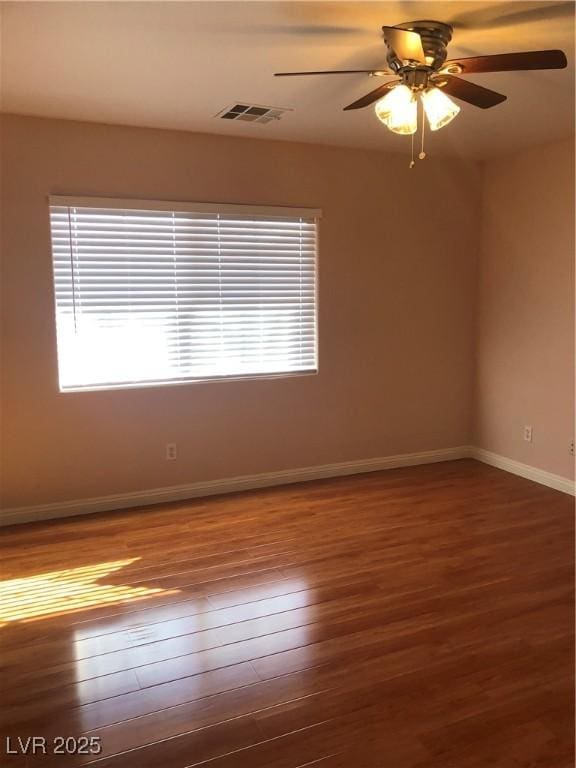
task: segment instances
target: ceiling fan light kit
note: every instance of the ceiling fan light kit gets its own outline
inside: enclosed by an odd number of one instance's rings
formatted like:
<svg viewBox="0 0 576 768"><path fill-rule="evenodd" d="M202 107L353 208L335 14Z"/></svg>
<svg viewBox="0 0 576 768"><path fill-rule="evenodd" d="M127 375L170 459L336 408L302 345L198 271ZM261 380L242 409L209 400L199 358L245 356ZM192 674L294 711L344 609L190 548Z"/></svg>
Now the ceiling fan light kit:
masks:
<svg viewBox="0 0 576 768"><path fill-rule="evenodd" d="M390 89L388 93L375 104L375 111L378 119L394 133L409 135L417 132L417 93L402 83ZM436 131L448 124L460 112L460 108L437 87L431 87L421 92L420 97L431 130Z"/></svg>
<svg viewBox="0 0 576 768"><path fill-rule="evenodd" d="M452 38L453 26L438 21L422 20L382 28L387 49L387 69L346 70L276 73L276 76L339 74L366 74L373 77L395 76L394 80L385 83L346 107L345 111L360 109L375 103L375 115L393 133L412 136L412 154L410 168L414 167L414 135L418 129L418 112L422 115L420 123L422 138L421 150L418 156L421 160L427 156L424 150L424 114L432 131L436 131L450 123L461 110L449 96L483 109L490 108L506 100L506 96L463 79L457 75L490 72L557 69L566 68L567 62L565 54L559 50L533 51L447 60L447 46ZM417 109L420 101L422 109Z"/></svg>

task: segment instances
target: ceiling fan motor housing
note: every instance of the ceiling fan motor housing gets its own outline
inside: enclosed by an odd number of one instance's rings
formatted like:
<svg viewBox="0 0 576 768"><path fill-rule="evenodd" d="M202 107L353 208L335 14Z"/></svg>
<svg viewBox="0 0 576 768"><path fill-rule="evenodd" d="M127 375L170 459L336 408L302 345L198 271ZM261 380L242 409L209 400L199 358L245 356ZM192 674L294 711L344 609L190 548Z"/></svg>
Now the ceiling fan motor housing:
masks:
<svg viewBox="0 0 576 768"><path fill-rule="evenodd" d="M387 62L392 71L402 74L419 70L424 73L428 73L439 70L447 58L447 46L452 37L453 28L449 25L441 22L430 20L423 20L419 21L409 22L396 25L397 29L415 32L420 35L424 52L427 59L427 65L415 62L409 63L398 58L393 50L388 49ZM407 83L418 86L420 83Z"/></svg>

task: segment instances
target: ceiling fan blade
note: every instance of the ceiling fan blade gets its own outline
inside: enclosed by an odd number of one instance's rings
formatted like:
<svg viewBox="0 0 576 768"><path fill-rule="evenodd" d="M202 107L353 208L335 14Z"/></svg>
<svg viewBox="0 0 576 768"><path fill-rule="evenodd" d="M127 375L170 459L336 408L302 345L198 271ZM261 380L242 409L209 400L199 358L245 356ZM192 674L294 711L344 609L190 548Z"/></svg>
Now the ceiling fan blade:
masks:
<svg viewBox="0 0 576 768"><path fill-rule="evenodd" d="M418 33L393 27L382 27L386 44L392 49L399 59L419 62L426 65L426 60L421 38Z"/></svg>
<svg viewBox="0 0 576 768"><path fill-rule="evenodd" d="M386 75L391 76L395 73L380 69L368 69L364 70L342 70L320 71L285 72L275 73L274 76L280 76L284 77L289 76L330 75L331 74L366 74L374 76L382 76Z"/></svg>
<svg viewBox="0 0 576 768"><path fill-rule="evenodd" d="M258 25L254 24L251 28L262 34L283 34L292 36L297 35L301 36L305 35L312 36L356 36L360 35L365 36L372 34L366 27L352 26L342 26L333 24L287 25Z"/></svg>
<svg viewBox="0 0 576 768"><path fill-rule="evenodd" d="M463 74L469 74L491 72L555 69L561 69L567 67L567 59L562 50L545 50L538 51L511 53L458 59L445 62L442 69L446 70L451 66L458 66Z"/></svg>
<svg viewBox="0 0 576 768"><path fill-rule="evenodd" d="M368 106L384 96L391 87L400 82L400 80L392 80L380 86L354 102L343 108L346 111L358 109Z"/></svg>
<svg viewBox="0 0 576 768"><path fill-rule="evenodd" d="M445 92L454 97L483 109L489 108L501 103L507 99L507 96L465 80L449 75L441 75L443 76L434 83Z"/></svg>
<svg viewBox="0 0 576 768"><path fill-rule="evenodd" d="M451 25L459 30L491 30L535 22L548 22L555 19L567 18L572 20L574 12L574 3L565 1L557 2L536 3L532 1L524 2L513 0L512 2L500 3L494 2L485 4L479 8L464 12L449 20Z"/></svg>

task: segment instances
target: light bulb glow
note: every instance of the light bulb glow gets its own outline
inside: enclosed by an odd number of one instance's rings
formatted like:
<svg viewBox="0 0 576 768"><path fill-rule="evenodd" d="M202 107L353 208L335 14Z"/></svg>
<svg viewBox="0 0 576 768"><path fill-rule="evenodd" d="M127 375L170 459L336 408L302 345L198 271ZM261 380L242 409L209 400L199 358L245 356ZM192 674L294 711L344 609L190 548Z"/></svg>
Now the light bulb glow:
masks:
<svg viewBox="0 0 576 768"><path fill-rule="evenodd" d="M410 88L405 85L398 85L390 90L386 95L375 104L375 111L378 118L383 123L393 132L401 134L414 134L417 129L417 102L415 96Z"/></svg>
<svg viewBox="0 0 576 768"><path fill-rule="evenodd" d="M431 130L434 131L438 130L449 123L460 112L460 108L439 89L434 87L425 91L421 96L424 108Z"/></svg>

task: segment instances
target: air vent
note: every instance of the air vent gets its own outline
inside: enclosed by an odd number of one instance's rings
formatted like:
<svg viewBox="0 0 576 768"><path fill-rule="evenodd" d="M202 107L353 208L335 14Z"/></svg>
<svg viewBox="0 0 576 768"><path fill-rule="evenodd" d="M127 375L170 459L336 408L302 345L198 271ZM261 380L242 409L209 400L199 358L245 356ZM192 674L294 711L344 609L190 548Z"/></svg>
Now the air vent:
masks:
<svg viewBox="0 0 576 768"><path fill-rule="evenodd" d="M252 105L244 103L238 103L219 112L215 117L228 120L235 120L248 122L267 123L280 119L286 112L290 110L283 108L268 107L259 105Z"/></svg>

